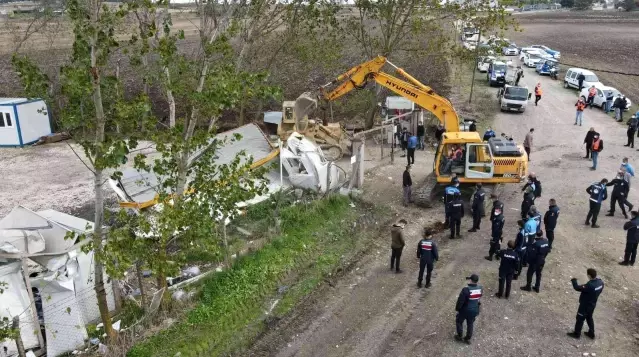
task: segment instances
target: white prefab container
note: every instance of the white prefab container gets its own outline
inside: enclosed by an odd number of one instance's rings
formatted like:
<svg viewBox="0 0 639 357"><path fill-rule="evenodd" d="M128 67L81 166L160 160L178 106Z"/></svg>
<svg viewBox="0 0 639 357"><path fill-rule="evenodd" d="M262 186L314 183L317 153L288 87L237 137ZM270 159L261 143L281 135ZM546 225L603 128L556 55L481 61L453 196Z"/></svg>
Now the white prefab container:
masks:
<svg viewBox="0 0 639 357"><path fill-rule="evenodd" d="M52 131L49 112L45 102L40 99L14 98L0 98L0 147L12 147L28 145L38 141L40 137L50 135Z"/></svg>

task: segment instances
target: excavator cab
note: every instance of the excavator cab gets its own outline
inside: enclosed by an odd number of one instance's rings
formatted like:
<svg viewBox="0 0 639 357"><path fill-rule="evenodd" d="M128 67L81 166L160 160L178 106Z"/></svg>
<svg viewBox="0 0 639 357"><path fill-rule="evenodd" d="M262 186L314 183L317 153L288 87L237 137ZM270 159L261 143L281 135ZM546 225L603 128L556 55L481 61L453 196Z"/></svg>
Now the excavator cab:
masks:
<svg viewBox="0 0 639 357"><path fill-rule="evenodd" d="M492 179L494 172L494 161L491 149L488 143L451 143L440 145L442 152L437 155L440 176L444 177L445 181L449 181L453 174L457 177L469 179Z"/></svg>

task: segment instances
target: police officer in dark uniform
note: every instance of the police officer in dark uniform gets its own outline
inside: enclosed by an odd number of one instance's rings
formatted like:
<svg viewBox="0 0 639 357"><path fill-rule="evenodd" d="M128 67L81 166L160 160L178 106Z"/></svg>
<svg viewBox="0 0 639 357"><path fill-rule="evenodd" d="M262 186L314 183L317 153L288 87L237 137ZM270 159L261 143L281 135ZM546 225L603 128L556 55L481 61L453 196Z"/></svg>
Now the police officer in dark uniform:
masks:
<svg viewBox="0 0 639 357"><path fill-rule="evenodd" d="M602 202L607 199L607 194L606 185L608 182L608 180L604 178L598 183L594 183L589 186L585 191L590 195L589 200L590 205L585 224L587 225L591 225L592 228L600 228L596 223L597 219L601 206ZM592 219L592 226L591 223L591 217Z"/></svg>
<svg viewBox="0 0 639 357"><path fill-rule="evenodd" d="M450 239L454 239L455 237L460 238L460 234L461 220L464 215L464 207L463 202L461 199L461 195L459 192L455 192L453 201L448 203L448 208L450 232Z"/></svg>
<svg viewBox="0 0 639 357"><path fill-rule="evenodd" d="M628 216L625 210L625 205L629 190L628 182L624 178L624 172L620 170L615 178L605 185L608 186L614 186L611 196L611 205L607 215L605 216L614 216L615 210L615 206L618 202L621 209L622 213L627 220Z"/></svg>
<svg viewBox="0 0 639 357"><path fill-rule="evenodd" d="M444 201L445 207L445 221L444 226L448 226L450 222L450 214L448 208L448 204L453 201L456 193L460 194L459 185L459 181L457 177L453 177L451 181L451 185L447 186L445 189Z"/></svg>
<svg viewBox="0 0 639 357"><path fill-rule="evenodd" d="M479 316L481 302L480 301L483 291L482 287L478 284L479 278L477 274L473 274L465 279L469 280L469 281L467 286L462 289L459 295L456 305L456 309L457 313L456 318L456 332L455 339L462 342L463 329L463 324L465 320L467 324L467 331L466 335L463 339L463 341L469 344L473 334L473 327L476 316Z"/></svg>
<svg viewBox="0 0 639 357"><path fill-rule="evenodd" d="M524 221L519 219L518 223L519 231L516 237L515 246L515 250L518 256L518 262L516 271L513 280L517 280L519 275L521 275L523 264L523 260L525 259L527 246L526 241L526 236L524 228Z"/></svg>
<svg viewBox="0 0 639 357"><path fill-rule="evenodd" d="M545 226L546 235L549 243L549 253L552 249L552 245L554 240L554 230L556 227L558 217L560 210L557 204L555 199L549 199L549 210L545 213L543 221Z"/></svg>
<svg viewBox="0 0 639 357"><path fill-rule="evenodd" d="M490 246L488 256L485 257L486 260L493 261L493 255L498 253L500 249L500 243L502 240L503 228L505 221L504 217L500 209L495 209L495 217L492 221L492 228ZM497 255L496 259L499 259L499 255Z"/></svg>
<svg viewBox="0 0 639 357"><path fill-rule="evenodd" d="M503 214L504 210L504 204L499 200L495 198L495 199L493 202L493 207L491 211L490 220L491 222L495 216L495 211L496 209L500 209Z"/></svg>
<svg viewBox="0 0 639 357"><path fill-rule="evenodd" d="M529 247L527 259L529 264L527 272L527 285L520 288L525 291L531 291L532 274L536 275L535 285L532 289L539 294L542 271L545 264L545 260L549 250L549 245L548 240L544 238L542 233L538 232L534 244Z"/></svg>
<svg viewBox="0 0 639 357"><path fill-rule="evenodd" d="M589 331L584 334L594 340L595 336L595 329L593 315L599 295L603 292L604 285L603 281L597 277L597 271L592 268L587 269L587 273L589 280L586 284L579 285L576 278L571 279L574 290L581 292L579 300L579 304L574 331L567 333L567 335L576 339L580 338L584 320L588 325Z"/></svg>
<svg viewBox="0 0 639 357"><path fill-rule="evenodd" d="M533 206L534 202L534 184L530 184L532 185L527 185L524 190L523 199L521 206L521 215L522 219L526 219L529 212L531 206Z"/></svg>
<svg viewBox="0 0 639 357"><path fill-rule="evenodd" d="M625 223L623 227L627 232L625 252L623 261L618 264L625 266L627 265L634 266L635 261L637 253L637 249L639 241L639 213L636 211L631 211L631 220Z"/></svg>
<svg viewBox="0 0 639 357"><path fill-rule="evenodd" d="M472 206L471 207L473 219L473 227L467 232L475 232L480 229L481 218L485 215L484 206L485 192L482 187L482 183L476 183L476 190L473 196Z"/></svg>
<svg viewBox="0 0 639 357"><path fill-rule="evenodd" d="M515 250L515 241L509 240L507 244L508 248L499 252L498 255L501 259L499 270L499 289L495 296L499 298L504 297L508 300L510 293L512 280L519 264L519 257ZM505 286L505 295L504 292L504 284Z"/></svg>
<svg viewBox="0 0 639 357"><path fill-rule="evenodd" d="M417 286L421 289L424 271L426 269L427 274L425 287L428 288L431 286L431 274L434 266L434 262L439 259L437 246L432 239L432 231L429 229L424 229L423 238L418 242L417 249L417 257L420 261L420 270L419 270Z"/></svg>

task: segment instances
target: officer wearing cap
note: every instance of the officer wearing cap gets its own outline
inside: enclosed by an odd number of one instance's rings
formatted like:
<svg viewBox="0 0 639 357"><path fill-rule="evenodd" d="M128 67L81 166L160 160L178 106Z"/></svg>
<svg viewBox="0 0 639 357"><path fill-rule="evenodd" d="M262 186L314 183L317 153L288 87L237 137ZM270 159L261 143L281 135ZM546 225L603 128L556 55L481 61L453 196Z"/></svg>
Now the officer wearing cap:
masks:
<svg viewBox="0 0 639 357"><path fill-rule="evenodd" d="M498 255L502 259L499 268L499 288L495 296L499 298L504 297L508 299L510 294L512 281L519 264L519 256L515 250L515 241L509 240L507 244L508 248L499 252ZM505 287L505 294L504 291L504 285Z"/></svg>
<svg viewBox="0 0 639 357"><path fill-rule="evenodd" d="M492 262L494 255L498 253L500 249L500 243L502 240L502 234L505 221L504 217L500 209L495 209L495 216L492 222L492 226L490 246L488 255L484 258ZM497 259L499 259L499 255L497 255Z"/></svg>
<svg viewBox="0 0 639 357"><path fill-rule="evenodd" d="M455 237L460 238L461 219L464 215L464 207L463 202L461 199L461 195L459 192L455 192L453 201L449 202L447 206L448 207L450 234L450 239L454 239Z"/></svg>
<svg viewBox="0 0 639 357"><path fill-rule="evenodd" d="M494 199L493 203L493 207L491 211L490 220L491 221L494 219L495 215L495 210L500 208L501 212L504 212L504 205L501 201L497 199L495 195L492 195L493 200Z"/></svg>
<svg viewBox="0 0 639 357"><path fill-rule="evenodd" d="M471 276L466 278L468 281L468 285L461 290L456 305L456 309L457 313L456 318L456 332L455 339L459 341L463 341L469 344L473 334L473 327L475 319L480 314L480 309L482 293L482 287L478 284L479 276L473 273ZM463 324L466 320L467 328L466 336L462 340L463 330Z"/></svg>
<svg viewBox="0 0 639 357"><path fill-rule="evenodd" d="M448 208L448 203L452 202L456 193L460 195L459 184L459 180L456 176L451 179L451 184L445 188L444 205L445 203L445 225L448 226L450 221L449 218L450 214Z"/></svg>
<svg viewBox="0 0 639 357"><path fill-rule="evenodd" d="M531 291L532 277L534 273L536 277L535 285L532 289L539 294L542 271L545 264L545 260L549 250L549 244L548 240L544 238L542 233L538 232L535 238L535 242L530 246L527 254L528 264L529 264L527 272L527 285L520 288L525 291Z"/></svg>
<svg viewBox="0 0 639 357"><path fill-rule="evenodd" d="M419 289L422 287L422 283L424 271L426 268L426 282L425 287L428 288L431 286L431 274L434 267L434 262L439 259L437 246L432 239L432 231L425 227L423 234L423 238L418 242L417 249L417 257L420 261L420 266L417 285Z"/></svg>
<svg viewBox="0 0 639 357"><path fill-rule="evenodd" d="M517 280L522 271L523 263L526 257L527 244L526 243L526 236L524 228L524 224L523 220L519 220L518 222L519 231L516 237L515 246L515 250L519 258L517 266L517 269L513 278L513 280Z"/></svg>

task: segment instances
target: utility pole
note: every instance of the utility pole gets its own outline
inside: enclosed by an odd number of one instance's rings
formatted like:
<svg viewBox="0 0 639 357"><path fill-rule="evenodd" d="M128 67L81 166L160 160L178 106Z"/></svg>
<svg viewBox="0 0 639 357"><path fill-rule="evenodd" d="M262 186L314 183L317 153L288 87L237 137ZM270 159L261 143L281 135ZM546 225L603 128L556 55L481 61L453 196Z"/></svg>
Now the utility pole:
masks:
<svg viewBox="0 0 639 357"><path fill-rule="evenodd" d="M479 46L481 39L481 29L479 29L478 36L478 40L476 45L475 54L475 65L473 65L473 70L471 86L470 94L469 99L469 103L473 102L472 101L472 97L474 88L475 74L476 70L475 66L476 66L479 55Z"/></svg>

